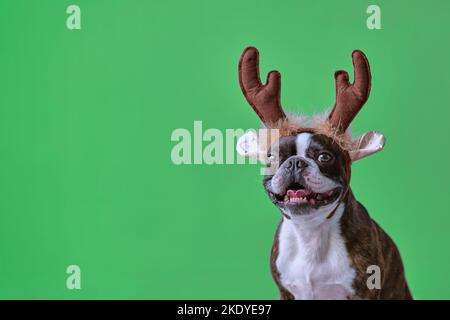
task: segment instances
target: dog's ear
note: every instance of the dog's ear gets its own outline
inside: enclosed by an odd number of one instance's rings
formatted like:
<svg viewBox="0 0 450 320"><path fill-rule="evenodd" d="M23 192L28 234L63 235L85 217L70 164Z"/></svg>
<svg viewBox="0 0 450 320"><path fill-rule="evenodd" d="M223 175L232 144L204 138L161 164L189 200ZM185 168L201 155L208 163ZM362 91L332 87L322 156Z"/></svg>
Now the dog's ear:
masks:
<svg viewBox="0 0 450 320"><path fill-rule="evenodd" d="M383 149L385 144L385 138L383 134L379 132L374 131L370 131L356 138L352 143L349 153L351 160L354 161L358 160L371 155Z"/></svg>
<svg viewBox="0 0 450 320"><path fill-rule="evenodd" d="M249 130L243 135L239 138L237 142L236 149L239 155L243 157L247 157L256 159L264 163L267 163L267 149L258 136L257 132L253 130Z"/></svg>

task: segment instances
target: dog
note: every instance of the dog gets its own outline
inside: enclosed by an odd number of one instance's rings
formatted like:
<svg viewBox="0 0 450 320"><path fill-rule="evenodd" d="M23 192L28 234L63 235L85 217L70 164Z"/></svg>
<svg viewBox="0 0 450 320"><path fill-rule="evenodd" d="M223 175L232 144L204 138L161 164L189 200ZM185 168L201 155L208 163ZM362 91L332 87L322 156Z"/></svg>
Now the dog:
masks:
<svg viewBox="0 0 450 320"><path fill-rule="evenodd" d="M277 134L268 134L264 139L260 133L249 131L238 140L237 150L243 156L256 158L267 165L263 186L272 203L280 210L282 216L275 235L271 255L271 272L280 292L280 299L413 299L407 283L399 250L386 232L371 218L363 205L356 200L350 187L351 163L382 150L385 143L384 135L372 130L353 140L348 129L351 122L367 100L370 92L371 84L370 66L364 52L357 50L353 51L354 81L351 85L346 71L335 72L336 90L336 102L332 111L309 119L284 113L280 103L281 75L276 71L269 72L265 86L261 83L259 75L259 54L257 48L249 47L244 50L239 63L239 78L242 92L267 129L276 130Z"/></svg>

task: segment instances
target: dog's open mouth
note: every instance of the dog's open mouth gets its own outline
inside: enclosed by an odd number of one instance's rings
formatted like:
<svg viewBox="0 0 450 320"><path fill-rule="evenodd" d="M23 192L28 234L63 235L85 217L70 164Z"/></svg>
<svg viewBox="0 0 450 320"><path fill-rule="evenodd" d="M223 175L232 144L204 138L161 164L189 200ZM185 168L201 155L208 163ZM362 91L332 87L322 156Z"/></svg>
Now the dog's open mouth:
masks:
<svg viewBox="0 0 450 320"><path fill-rule="evenodd" d="M293 205L306 205L321 206L326 205L335 201L338 197L342 188L338 187L323 193L317 193L313 192L304 186L298 183L294 183L289 186L285 194L277 197L286 204Z"/></svg>

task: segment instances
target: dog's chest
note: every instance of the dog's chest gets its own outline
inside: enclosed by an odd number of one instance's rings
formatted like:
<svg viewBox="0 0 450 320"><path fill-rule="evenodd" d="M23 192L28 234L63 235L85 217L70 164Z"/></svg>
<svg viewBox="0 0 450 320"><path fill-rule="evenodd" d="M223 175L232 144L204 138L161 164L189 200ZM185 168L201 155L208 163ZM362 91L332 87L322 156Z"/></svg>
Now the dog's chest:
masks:
<svg viewBox="0 0 450 320"><path fill-rule="evenodd" d="M316 230L300 231L290 222L285 220L280 227L279 238L279 249L276 264L282 285L297 299L344 299L353 298L354 292L352 285L355 275L344 241L340 233L339 225L335 224L325 225Z"/></svg>

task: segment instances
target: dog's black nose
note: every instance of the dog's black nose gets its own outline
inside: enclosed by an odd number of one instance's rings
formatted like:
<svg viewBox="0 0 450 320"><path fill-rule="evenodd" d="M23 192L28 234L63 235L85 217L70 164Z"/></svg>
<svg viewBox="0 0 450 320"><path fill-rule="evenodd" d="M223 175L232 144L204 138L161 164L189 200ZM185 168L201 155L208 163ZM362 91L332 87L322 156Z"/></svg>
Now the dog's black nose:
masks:
<svg viewBox="0 0 450 320"><path fill-rule="evenodd" d="M303 159L298 157L294 157L287 160L287 168L294 170L297 170L306 168L308 165L308 163Z"/></svg>

